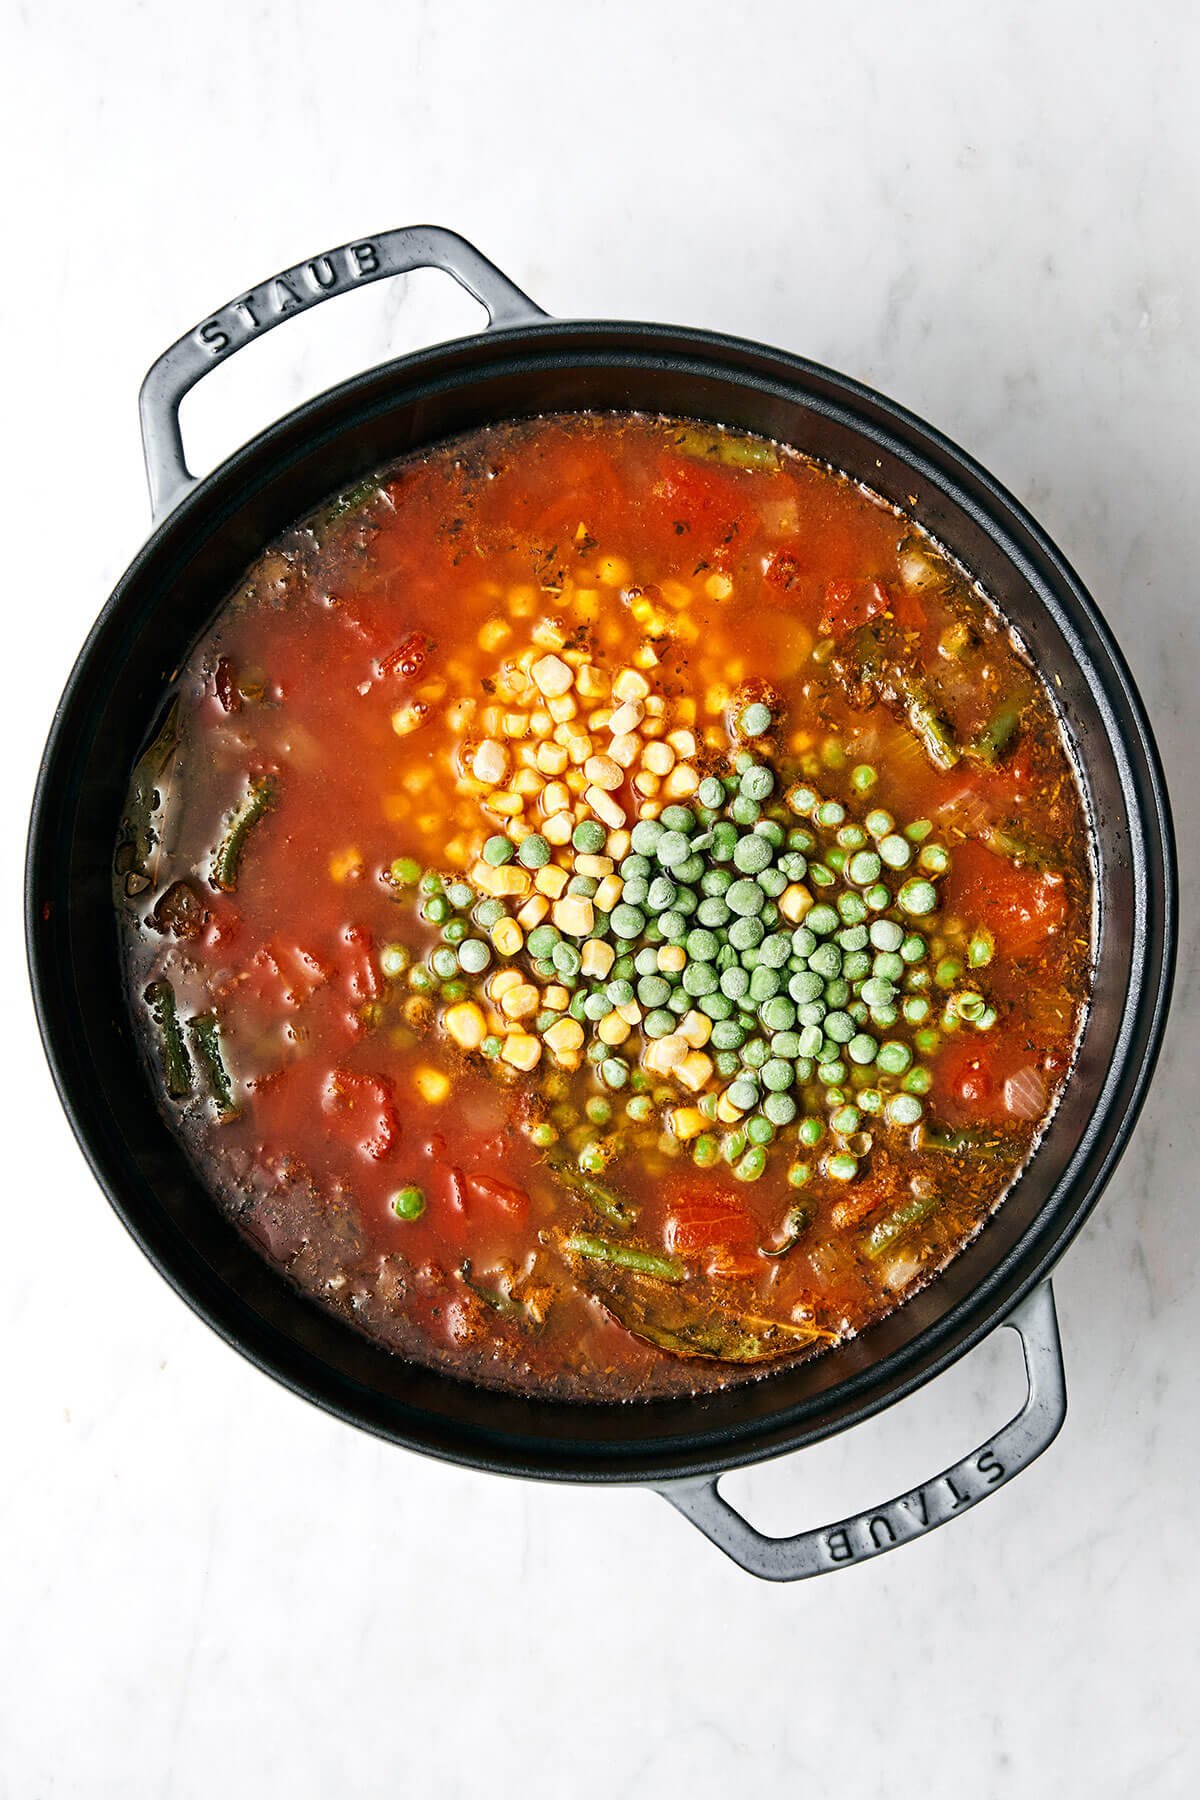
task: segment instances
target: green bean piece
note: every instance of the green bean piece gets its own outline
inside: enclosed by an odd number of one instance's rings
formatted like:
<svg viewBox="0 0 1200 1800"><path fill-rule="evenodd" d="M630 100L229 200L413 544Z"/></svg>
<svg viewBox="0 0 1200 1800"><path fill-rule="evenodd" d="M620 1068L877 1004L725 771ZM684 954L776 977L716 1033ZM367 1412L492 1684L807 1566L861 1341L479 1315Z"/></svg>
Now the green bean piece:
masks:
<svg viewBox="0 0 1200 1800"><path fill-rule="evenodd" d="M563 1185L586 1201L601 1217L618 1226L628 1226L636 1215L635 1210L609 1186L560 1157L549 1158L549 1165Z"/></svg>
<svg viewBox="0 0 1200 1800"><path fill-rule="evenodd" d="M134 769L122 824L122 840L118 847L115 864L118 873L124 876L126 893L132 896L153 885L155 873L152 861L160 836L155 821L164 803L164 777L179 747L179 701L173 700L160 728Z"/></svg>
<svg viewBox="0 0 1200 1800"><path fill-rule="evenodd" d="M983 729L974 736L964 748L967 755L991 767L999 760L1016 735L1021 721L1022 711L1020 703L1014 698L1008 698L1000 703Z"/></svg>
<svg viewBox="0 0 1200 1800"><path fill-rule="evenodd" d="M183 1099L190 1093L192 1085L191 1066L179 1021L173 987L165 978L158 978L147 986L143 997L150 1009L157 1031L167 1093L173 1099Z"/></svg>
<svg viewBox="0 0 1200 1800"><path fill-rule="evenodd" d="M564 1247L567 1251L590 1260L607 1263L644 1275L672 1283L682 1282L687 1274L684 1266L673 1258L651 1251L585 1233L576 1232L564 1239Z"/></svg>
<svg viewBox="0 0 1200 1800"><path fill-rule="evenodd" d="M241 858L250 831L277 799L278 787L275 777L268 775L252 781L245 797L228 819L224 833L214 853L210 877L214 886L225 892L236 892Z"/></svg>
<svg viewBox="0 0 1200 1800"><path fill-rule="evenodd" d="M219 1020L215 1011L193 1016L188 1022L188 1030L194 1044L197 1060L201 1066L220 1122L226 1122L238 1116L240 1110L234 1098L232 1082L225 1063L221 1047Z"/></svg>
<svg viewBox="0 0 1200 1800"><path fill-rule="evenodd" d="M876 1223L862 1238L861 1245L864 1254L874 1260L888 1252L911 1228L930 1216L939 1202L936 1192L912 1197Z"/></svg>
<svg viewBox="0 0 1200 1800"><path fill-rule="evenodd" d="M776 1259L786 1256L799 1242L812 1223L815 1216L815 1208L809 1203L796 1203L789 1208L781 1227L780 1240L769 1247L762 1246L761 1255ZM798 1164L794 1168L804 1170L803 1179L791 1185L804 1185L809 1173L806 1165Z"/></svg>

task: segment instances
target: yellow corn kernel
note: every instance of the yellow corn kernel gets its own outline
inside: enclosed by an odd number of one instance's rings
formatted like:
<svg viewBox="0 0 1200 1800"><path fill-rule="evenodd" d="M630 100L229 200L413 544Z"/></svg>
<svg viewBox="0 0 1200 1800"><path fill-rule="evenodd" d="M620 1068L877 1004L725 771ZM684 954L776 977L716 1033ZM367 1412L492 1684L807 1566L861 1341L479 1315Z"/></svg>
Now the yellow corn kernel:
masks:
<svg viewBox="0 0 1200 1800"><path fill-rule="evenodd" d="M570 994L566 988L557 984L552 984L543 991L542 1002L547 1011L565 1012L568 1008L570 1003Z"/></svg>
<svg viewBox="0 0 1200 1800"><path fill-rule="evenodd" d="M531 674L540 692L549 699L567 694L575 681L570 666L557 655L550 654L541 658L532 665Z"/></svg>
<svg viewBox="0 0 1200 1800"><path fill-rule="evenodd" d="M634 776L632 784L635 792L640 796L647 799L653 798L659 793L661 786L661 780L659 776L641 768Z"/></svg>
<svg viewBox="0 0 1200 1800"><path fill-rule="evenodd" d="M510 967L498 970L491 976L487 984L487 991L490 998L498 1004L502 1001L505 994L515 987L522 984L523 978L520 972Z"/></svg>
<svg viewBox="0 0 1200 1800"><path fill-rule="evenodd" d="M509 790L503 790L491 794L486 803L488 809L505 817L515 817L523 811L523 803L520 795Z"/></svg>
<svg viewBox="0 0 1200 1800"><path fill-rule="evenodd" d="M619 671L613 682L612 692L616 699L623 702L633 700L645 701L650 693L650 686L644 675L633 669L625 668Z"/></svg>
<svg viewBox="0 0 1200 1800"><path fill-rule="evenodd" d="M718 682L710 685L706 691L705 698L705 705L708 712L716 714L723 713L730 703L732 697L730 687L725 682Z"/></svg>
<svg viewBox="0 0 1200 1800"><path fill-rule="evenodd" d="M611 969L616 955L614 946L601 939L589 939L585 944L582 951L581 971L585 976L606 977Z"/></svg>
<svg viewBox="0 0 1200 1800"><path fill-rule="evenodd" d="M538 647L556 651L562 649L565 640L560 621L550 618L542 618L537 621L531 633L532 640Z"/></svg>
<svg viewBox="0 0 1200 1800"><path fill-rule="evenodd" d="M600 597L597 589L587 588L577 588L574 593L572 601L573 611L586 623L592 624L597 620L600 610Z"/></svg>
<svg viewBox="0 0 1200 1800"><path fill-rule="evenodd" d="M549 912L549 901L546 896L536 892L520 909L517 914L517 921L527 933L543 921Z"/></svg>
<svg viewBox="0 0 1200 1800"><path fill-rule="evenodd" d="M538 768L545 774L553 777L560 775L567 767L569 759L566 747L557 743L543 742L537 746L536 759Z"/></svg>
<svg viewBox="0 0 1200 1800"><path fill-rule="evenodd" d="M648 715L642 726L642 735L648 739L661 739L665 734L667 728L665 718Z"/></svg>
<svg viewBox="0 0 1200 1800"><path fill-rule="evenodd" d="M787 887L779 898L778 905L783 916L793 925L801 924L805 916L814 903L813 897L805 885L798 883L792 883Z"/></svg>
<svg viewBox="0 0 1200 1800"><path fill-rule="evenodd" d="M578 1021L570 1017L565 1017L549 1027L544 1035L545 1041L557 1057L571 1054L579 1050L583 1044L585 1035L583 1027Z"/></svg>
<svg viewBox="0 0 1200 1800"><path fill-rule="evenodd" d="M600 912L611 913L620 899L624 884L621 878L613 872L601 879L594 898L594 905Z"/></svg>
<svg viewBox="0 0 1200 1800"><path fill-rule="evenodd" d="M637 730L646 715L646 708L640 700L623 702L610 716L607 722L609 730L614 737L626 735Z"/></svg>
<svg viewBox="0 0 1200 1800"><path fill-rule="evenodd" d="M585 715L588 729L595 733L602 732L608 725L612 715L610 707L602 706Z"/></svg>
<svg viewBox="0 0 1200 1800"><path fill-rule="evenodd" d="M689 1054L689 1047L683 1037L676 1033L671 1033L663 1037L650 1040L643 1057L646 1067L655 1072L666 1073L680 1065Z"/></svg>
<svg viewBox="0 0 1200 1800"><path fill-rule="evenodd" d="M687 962L687 953L682 945L665 944L659 947L657 954L657 966L662 973L681 973Z"/></svg>
<svg viewBox="0 0 1200 1800"><path fill-rule="evenodd" d="M646 798L638 807L638 819L656 819L662 810L662 802L656 798Z"/></svg>
<svg viewBox="0 0 1200 1800"><path fill-rule="evenodd" d="M678 1139L685 1142L694 1138L706 1129L707 1122L703 1114L695 1107L674 1107L670 1114L670 1127L673 1135Z"/></svg>
<svg viewBox="0 0 1200 1800"><path fill-rule="evenodd" d="M680 763L669 773L664 782L662 792L669 799L680 799L688 797L695 793L699 785L699 777L695 769L690 764Z"/></svg>
<svg viewBox="0 0 1200 1800"><path fill-rule="evenodd" d="M429 715L427 707L420 703L414 702L399 709L392 714L391 722L393 731L399 736L407 736L419 729L427 720Z"/></svg>
<svg viewBox="0 0 1200 1800"><path fill-rule="evenodd" d="M511 625L504 618L494 617L486 621L479 631L477 642L483 651L490 654L499 649L512 635Z"/></svg>
<svg viewBox="0 0 1200 1800"><path fill-rule="evenodd" d="M565 846L570 840L574 822L573 811L565 810L545 820L542 829L542 834L553 846Z"/></svg>
<svg viewBox="0 0 1200 1800"><path fill-rule="evenodd" d="M524 938L521 928L514 919L507 917L498 921L491 929L491 941L498 954L509 956L517 954L523 946Z"/></svg>
<svg viewBox="0 0 1200 1800"><path fill-rule="evenodd" d="M502 729L505 736L510 739L518 739L524 737L528 729L529 719L526 713L518 711L509 711L504 713L502 721Z"/></svg>
<svg viewBox="0 0 1200 1800"><path fill-rule="evenodd" d="M336 883L341 883L362 872L363 860L359 850L353 847L331 856L329 863L329 874Z"/></svg>
<svg viewBox="0 0 1200 1800"><path fill-rule="evenodd" d="M699 1092L707 1083L713 1074L714 1066L712 1059L701 1050L694 1049L676 1065L673 1072L676 1078L693 1092Z"/></svg>
<svg viewBox="0 0 1200 1800"><path fill-rule="evenodd" d="M568 875L565 869L553 864L547 864L534 875L534 885L538 892L553 900L560 898L568 883Z"/></svg>
<svg viewBox="0 0 1200 1800"><path fill-rule="evenodd" d="M619 588L629 580L630 570L628 563L620 557L609 555L599 559L596 568L596 578L601 585L610 588Z"/></svg>
<svg viewBox="0 0 1200 1800"><path fill-rule="evenodd" d="M430 1104L442 1104L449 1096L451 1085L449 1078L443 1071L429 1066L423 1066L415 1071L413 1079L418 1092L423 1100Z"/></svg>
<svg viewBox="0 0 1200 1800"><path fill-rule="evenodd" d="M626 822L626 814L607 791L593 784L586 789L584 798L597 818L606 825L614 829L624 826Z"/></svg>
<svg viewBox="0 0 1200 1800"><path fill-rule="evenodd" d="M646 743L641 759L642 767L654 775L665 776L674 768L676 761L676 754L669 742L659 741Z"/></svg>
<svg viewBox="0 0 1200 1800"><path fill-rule="evenodd" d="M543 1047L537 1038L523 1032L514 1032L505 1039L501 1053L502 1060L523 1071L530 1071L536 1066L540 1059Z"/></svg>
<svg viewBox="0 0 1200 1800"><path fill-rule="evenodd" d="M576 716L577 710L576 702L568 693L548 700L547 709L554 720L559 723L564 723L571 720Z"/></svg>
<svg viewBox="0 0 1200 1800"><path fill-rule="evenodd" d="M537 593L533 586L513 586L508 593L508 610L513 617L527 618L532 616L537 606Z"/></svg>
<svg viewBox="0 0 1200 1800"><path fill-rule="evenodd" d="M613 872L613 860L607 856L580 852L575 855L575 872L579 875L595 879L600 881Z"/></svg>
<svg viewBox="0 0 1200 1800"><path fill-rule="evenodd" d="M522 868L511 864L500 867L494 867L478 859L469 873L472 884L491 897L504 898L524 898L530 893L532 884L529 874Z"/></svg>
<svg viewBox="0 0 1200 1800"><path fill-rule="evenodd" d="M591 755L593 747L591 738L577 733L568 737L566 743L569 759L573 764L581 767Z"/></svg>
<svg viewBox="0 0 1200 1800"><path fill-rule="evenodd" d="M502 1012L509 1018L513 1020L530 1017L540 1009L539 989L529 983L522 982L506 991L500 1003Z"/></svg>
<svg viewBox="0 0 1200 1800"><path fill-rule="evenodd" d="M642 747L642 740L636 732L613 736L609 749L609 753L613 761L626 771L637 759Z"/></svg>
<svg viewBox="0 0 1200 1800"><path fill-rule="evenodd" d="M695 735L691 730L677 729L668 733L667 742L676 752L679 757L683 759L691 758L696 754L697 746Z"/></svg>
<svg viewBox="0 0 1200 1800"><path fill-rule="evenodd" d="M581 698L592 700L605 698L608 694L609 686L607 678L603 671L591 663L585 662L579 668L576 678L576 688Z"/></svg>
<svg viewBox="0 0 1200 1800"><path fill-rule="evenodd" d="M445 716L452 731L460 733L468 728L478 703L472 698L461 698L448 705Z"/></svg>
<svg viewBox="0 0 1200 1800"><path fill-rule="evenodd" d="M694 1009L684 1015L678 1027L678 1032L693 1049L701 1049L710 1039L712 1028L712 1021L705 1015Z"/></svg>
<svg viewBox="0 0 1200 1800"><path fill-rule="evenodd" d="M696 716L696 703L694 697L690 695L679 697L675 704L675 714L681 725L694 725Z"/></svg>
<svg viewBox="0 0 1200 1800"><path fill-rule="evenodd" d="M718 1121L728 1124L735 1123L742 1117L742 1109L731 1100L727 1090L718 1097L716 1112Z"/></svg>
<svg viewBox="0 0 1200 1800"><path fill-rule="evenodd" d="M621 828L609 832L606 843L606 852L612 859L614 863L620 863L631 851L631 834L627 829Z"/></svg>
<svg viewBox="0 0 1200 1800"><path fill-rule="evenodd" d="M733 582L726 574L715 572L708 576L704 584L705 593L710 599L721 602L729 599L733 592Z"/></svg>
<svg viewBox="0 0 1200 1800"><path fill-rule="evenodd" d="M634 653L633 662L640 669L651 669L657 666L660 660L656 649L652 643L647 642L640 645ZM661 615L655 615L651 623L655 630L665 630L666 622Z"/></svg>
<svg viewBox="0 0 1200 1800"><path fill-rule="evenodd" d="M681 609L691 604L693 597L692 590L685 584L670 577L660 583L660 591L664 602L677 610Z"/></svg>
<svg viewBox="0 0 1200 1800"><path fill-rule="evenodd" d="M607 791L615 791L622 785L623 777L622 769L610 755L591 756L584 766L584 773L588 781Z"/></svg>
<svg viewBox="0 0 1200 1800"><path fill-rule="evenodd" d="M478 1048L486 1034L486 1023L482 1010L473 1002L468 1001L453 1005L443 1014L443 1023L448 1034L465 1050L472 1051Z"/></svg>
<svg viewBox="0 0 1200 1800"><path fill-rule="evenodd" d="M533 735L538 738L548 738L553 730L553 719L549 712L543 709L535 709L530 716L530 729Z"/></svg>
<svg viewBox="0 0 1200 1800"><path fill-rule="evenodd" d="M571 804L570 792L562 781L550 781L544 788L541 795L541 805L544 816L549 817L568 809Z"/></svg>
<svg viewBox="0 0 1200 1800"><path fill-rule="evenodd" d="M485 739L477 746L471 759L470 769L475 779L489 787L497 787L506 775L509 765L509 755L503 744L491 739Z"/></svg>
<svg viewBox="0 0 1200 1800"><path fill-rule="evenodd" d="M611 1047L623 1043L631 1033L630 1025L615 1009L599 1021L597 1031L600 1040Z"/></svg>
<svg viewBox="0 0 1200 1800"><path fill-rule="evenodd" d="M560 931L569 936L586 937L592 930L594 923L594 908L592 900L580 895L568 894L554 904L552 911L553 922Z"/></svg>
<svg viewBox="0 0 1200 1800"><path fill-rule="evenodd" d="M633 1027L637 1026L642 1022L643 1012L636 999L617 1007L617 1011L623 1019Z"/></svg>

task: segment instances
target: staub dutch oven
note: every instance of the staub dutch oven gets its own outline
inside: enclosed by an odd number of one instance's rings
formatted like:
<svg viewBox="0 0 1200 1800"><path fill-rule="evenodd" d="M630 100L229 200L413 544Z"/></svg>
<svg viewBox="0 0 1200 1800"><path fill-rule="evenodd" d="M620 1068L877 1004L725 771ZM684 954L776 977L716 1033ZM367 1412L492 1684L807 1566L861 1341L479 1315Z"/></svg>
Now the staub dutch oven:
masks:
<svg viewBox="0 0 1200 1800"><path fill-rule="evenodd" d="M331 1412L403 1446L480 1469L549 1480L651 1485L743 1567L770 1580L798 1580L881 1553L956 1516L1012 1478L1050 1444L1065 1417L1065 1383L1049 1273L1097 1201L1132 1130L1161 1044L1175 938L1175 877L1167 799L1147 720L1119 651L1076 574L1016 501L946 438L877 393L816 364L750 342L660 324L553 321L463 239L443 229L415 226L347 245L276 275L207 319L159 358L142 386L141 419L156 525L95 624L66 687L46 747L33 813L27 872L27 938L40 1028L63 1104L100 1185L144 1252L203 1319L262 1369ZM1000 1210L940 1278L878 1325L821 1358L723 1393L633 1405L570 1404L498 1395L406 1363L310 1303L247 1245L210 1199L151 1095L124 998L110 885L111 858L127 779L173 674L225 593L270 538L336 489L398 455L495 420L582 407L682 414L770 435L818 456L901 504L973 571L1017 627L1056 697L1093 817L1099 898L1094 995L1073 1074L1038 1151ZM721 1473L834 1435L912 1393L1003 1323L1021 1335L1029 1392L1021 1412L952 1468L870 1512L782 1539L762 1536L718 1494ZM363 284L428 266L446 271L487 307L489 329L361 374L289 414L199 482L188 473L177 419L180 399L211 368L294 313Z"/></svg>

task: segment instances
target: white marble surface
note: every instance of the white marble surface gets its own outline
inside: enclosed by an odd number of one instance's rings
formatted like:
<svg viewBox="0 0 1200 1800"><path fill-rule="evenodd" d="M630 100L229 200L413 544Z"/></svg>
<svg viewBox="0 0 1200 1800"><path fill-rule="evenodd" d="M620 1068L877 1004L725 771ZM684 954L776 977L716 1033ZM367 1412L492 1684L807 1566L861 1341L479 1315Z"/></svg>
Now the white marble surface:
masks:
<svg viewBox="0 0 1200 1800"><path fill-rule="evenodd" d="M272 269L371 229L427 217L457 226L554 312L667 318L722 327L815 355L875 383L947 428L1033 506L1096 592L1142 682L1174 787L1186 889L1196 890L1200 300L1198 18L1191 4L747 4L317 4L7 3L0 10L4 402L0 441L9 651L3 691L5 1010L0 1037L8 1149L0 1313L4 1419L0 1514L0 1795L9 1800L278 1795L716 1796L762 1789L837 1796L1178 1796L1200 1784L1197 1629L1197 936L1189 906L1171 1039L1134 1147L1057 1279L1073 1408L1063 1437L1031 1473L951 1528L880 1562L790 1591L756 1585L649 1494L556 1490L475 1477L390 1450L297 1402L228 1351L169 1293L101 1202L59 1114L35 1040L18 945L19 844L40 741L77 643L147 526L133 399L145 365L206 310ZM768 1527L812 1523L915 1482L988 1432L1020 1388L1009 1344L990 1345L902 1409L836 1443L732 1484ZM460 328L472 310L429 277L327 308L229 364L193 401L188 436L214 454L297 396L401 343Z"/></svg>

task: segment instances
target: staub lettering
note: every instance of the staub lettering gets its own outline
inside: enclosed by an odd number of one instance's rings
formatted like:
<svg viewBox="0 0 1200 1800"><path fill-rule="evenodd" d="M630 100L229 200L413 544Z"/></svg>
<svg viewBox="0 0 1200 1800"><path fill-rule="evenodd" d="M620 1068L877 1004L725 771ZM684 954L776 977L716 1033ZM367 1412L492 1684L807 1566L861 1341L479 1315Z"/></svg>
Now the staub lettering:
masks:
<svg viewBox="0 0 1200 1800"><path fill-rule="evenodd" d="M240 298L218 315L199 326L194 334L195 341L214 359L240 346L290 312L306 307L325 296L383 272L378 245L366 240L318 257L271 280L267 285Z"/></svg>
<svg viewBox="0 0 1200 1800"><path fill-rule="evenodd" d="M940 1498L938 1487L916 1489L875 1514L865 1514L823 1534L820 1541L828 1564L846 1564L890 1548L906 1537L917 1535L940 1523L958 1509L973 1505L989 1488L1004 1480L1008 1472L990 1445L978 1453L970 1463L963 1463L938 1478L943 1492ZM969 1479L972 1473L982 1478L982 1485Z"/></svg>

